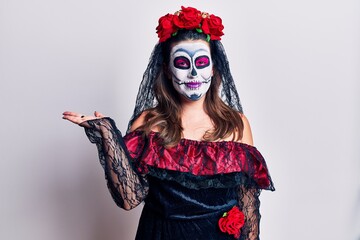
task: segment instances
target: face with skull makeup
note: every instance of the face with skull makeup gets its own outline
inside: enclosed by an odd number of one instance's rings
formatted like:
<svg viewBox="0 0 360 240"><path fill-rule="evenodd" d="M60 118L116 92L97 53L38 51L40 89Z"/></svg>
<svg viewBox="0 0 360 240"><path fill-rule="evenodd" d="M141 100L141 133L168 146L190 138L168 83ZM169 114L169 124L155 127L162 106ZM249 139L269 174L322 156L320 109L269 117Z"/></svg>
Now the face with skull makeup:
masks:
<svg viewBox="0 0 360 240"><path fill-rule="evenodd" d="M175 90L188 99L194 101L199 100L208 90L210 86L213 73L213 64L211 59L210 48L208 43L202 40L193 41L189 40L187 41L181 41L172 47L170 53L170 60L169 67L170 69L172 82Z"/></svg>

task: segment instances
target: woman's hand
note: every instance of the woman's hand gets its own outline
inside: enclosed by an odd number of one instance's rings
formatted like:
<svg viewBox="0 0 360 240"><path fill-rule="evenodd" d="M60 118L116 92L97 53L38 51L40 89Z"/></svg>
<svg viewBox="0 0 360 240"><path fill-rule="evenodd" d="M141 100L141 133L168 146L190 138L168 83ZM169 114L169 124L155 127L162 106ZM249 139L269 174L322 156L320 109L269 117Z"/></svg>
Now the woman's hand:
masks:
<svg viewBox="0 0 360 240"><path fill-rule="evenodd" d="M85 123L86 121L96 119L105 117L104 115L96 111L94 112L94 116L89 116L83 115L79 113L67 111L65 111L62 118L71 122L79 125L85 127L91 127L87 124Z"/></svg>

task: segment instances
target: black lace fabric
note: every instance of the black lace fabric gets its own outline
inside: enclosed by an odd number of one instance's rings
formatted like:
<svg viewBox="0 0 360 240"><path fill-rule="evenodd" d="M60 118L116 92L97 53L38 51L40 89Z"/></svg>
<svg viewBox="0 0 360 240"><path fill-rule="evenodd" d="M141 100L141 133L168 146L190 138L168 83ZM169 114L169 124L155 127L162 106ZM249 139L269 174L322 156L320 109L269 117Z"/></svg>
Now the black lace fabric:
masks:
<svg viewBox="0 0 360 240"><path fill-rule="evenodd" d="M98 150L100 162L104 169L108 188L114 200L118 206L126 210L130 210L140 204L145 198L148 192L148 184L146 176L141 175L137 173L132 165L134 161L128 153L124 142L120 132L116 127L114 121L109 118L104 118L87 121L90 127L85 127L85 131L90 141L96 144Z"/></svg>
<svg viewBox="0 0 360 240"><path fill-rule="evenodd" d="M260 229L259 228L260 220L261 216L259 211L260 203L259 196L262 190L250 187L240 186L239 189L239 204L245 216L245 223L241 230L242 233L240 239L243 240L259 240Z"/></svg>

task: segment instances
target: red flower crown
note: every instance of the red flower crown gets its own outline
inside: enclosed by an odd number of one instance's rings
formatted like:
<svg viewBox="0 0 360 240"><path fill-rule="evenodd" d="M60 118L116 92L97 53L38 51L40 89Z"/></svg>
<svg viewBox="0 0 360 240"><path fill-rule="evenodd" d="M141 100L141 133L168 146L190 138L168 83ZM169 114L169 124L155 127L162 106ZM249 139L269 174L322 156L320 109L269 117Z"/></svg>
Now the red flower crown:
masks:
<svg viewBox="0 0 360 240"><path fill-rule="evenodd" d="M219 17L205 12L201 12L195 8L182 6L181 9L174 14L167 14L159 19L159 24L156 29L159 38L159 42L163 42L170 38L171 36L175 36L179 30L183 29L190 30L195 30L200 33L203 33L207 35L207 41L214 40L221 40L221 36L225 34L221 31L225 28L222 24L222 19Z"/></svg>

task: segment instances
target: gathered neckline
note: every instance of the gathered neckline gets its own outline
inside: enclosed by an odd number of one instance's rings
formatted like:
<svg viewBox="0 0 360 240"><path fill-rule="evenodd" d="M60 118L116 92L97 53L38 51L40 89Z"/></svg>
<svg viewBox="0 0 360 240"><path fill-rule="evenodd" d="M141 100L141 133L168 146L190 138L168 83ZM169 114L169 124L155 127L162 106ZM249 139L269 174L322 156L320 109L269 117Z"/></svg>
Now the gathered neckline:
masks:
<svg viewBox="0 0 360 240"><path fill-rule="evenodd" d="M220 176L228 176L228 174L233 174L231 180L234 176L236 183L243 178L239 177L244 174L255 182L257 187L263 189L274 189L267 168L266 163L260 152L255 147L240 142L230 141L224 141L212 142L182 138L175 146L167 148L161 144L161 139L158 132L150 131L148 136L145 140L142 129L137 131L129 132L125 139L125 143L128 149L130 156L138 161L135 166L142 174L149 174L161 178L165 176L172 177L168 174L178 173L181 174L171 180L179 181L183 181L184 175L197 177ZM225 179L221 184L227 184Z"/></svg>
<svg viewBox="0 0 360 240"><path fill-rule="evenodd" d="M238 145L253 148L257 149L256 148L256 147L245 143L234 141L229 140L217 141L212 141L198 140L185 138L181 138L179 143L193 145ZM137 130L133 131L128 133L129 134L142 135L144 131L142 130ZM150 131L150 135L159 137L160 133L155 131Z"/></svg>

